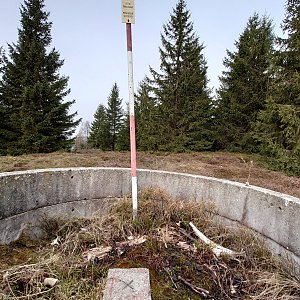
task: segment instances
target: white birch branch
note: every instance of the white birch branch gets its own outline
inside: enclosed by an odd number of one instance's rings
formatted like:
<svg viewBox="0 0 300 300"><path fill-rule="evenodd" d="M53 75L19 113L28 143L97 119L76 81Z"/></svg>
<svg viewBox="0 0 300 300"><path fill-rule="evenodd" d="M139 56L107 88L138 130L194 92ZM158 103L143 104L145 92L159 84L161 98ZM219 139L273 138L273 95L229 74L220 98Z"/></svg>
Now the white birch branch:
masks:
<svg viewBox="0 0 300 300"><path fill-rule="evenodd" d="M225 254L233 257L240 255L242 254L240 253L238 253L222 246L217 244L204 235L201 231L199 231L195 225L191 222L189 224L193 230L196 236L203 242L209 246L210 246L214 254L218 257Z"/></svg>

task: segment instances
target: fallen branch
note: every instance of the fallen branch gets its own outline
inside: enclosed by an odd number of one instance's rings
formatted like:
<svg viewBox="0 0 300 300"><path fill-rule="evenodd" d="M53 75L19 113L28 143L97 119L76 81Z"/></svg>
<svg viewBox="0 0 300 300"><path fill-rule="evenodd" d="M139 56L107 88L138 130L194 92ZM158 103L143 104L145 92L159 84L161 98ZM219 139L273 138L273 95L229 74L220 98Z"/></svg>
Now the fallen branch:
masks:
<svg viewBox="0 0 300 300"><path fill-rule="evenodd" d="M180 280L182 282L188 287L196 293L200 295L205 298L208 298L209 294L209 291L206 290L200 287L197 287L193 285L186 280L180 276L178 276L178 280Z"/></svg>
<svg viewBox="0 0 300 300"><path fill-rule="evenodd" d="M201 232L199 231L195 225L191 222L189 224L192 228L194 232L199 239L206 244L211 247L213 253L218 257L219 257L222 255L228 255L233 257L241 255L241 253L236 252L229 249L221 246L212 241Z"/></svg>
<svg viewBox="0 0 300 300"><path fill-rule="evenodd" d="M194 242L198 241L194 238L182 228L179 228L180 233L181 233L189 239Z"/></svg>
<svg viewBox="0 0 300 300"><path fill-rule="evenodd" d="M147 237L145 236L138 237L134 238L135 237L132 236L128 237L128 241L118 242L115 244L119 247L127 246L131 247L133 246L142 244L147 241Z"/></svg>
<svg viewBox="0 0 300 300"><path fill-rule="evenodd" d="M164 269L168 275L176 290L178 290L178 288L176 284L173 279L172 273L169 268L164 268Z"/></svg>
<svg viewBox="0 0 300 300"><path fill-rule="evenodd" d="M94 260L98 261L106 257L113 249L111 246L102 246L94 248L93 248L86 251L82 254L82 256L85 260L89 262ZM122 247L128 246L131 247L137 245L139 245L145 243L147 239L146 238L145 236L139 237L134 238L133 236L129 236L127 241L119 242L115 243L119 251Z"/></svg>
<svg viewBox="0 0 300 300"><path fill-rule="evenodd" d="M195 246L194 245L192 246L188 244L185 242L178 242L177 245L182 249L186 251L195 252L197 252L197 250Z"/></svg>
<svg viewBox="0 0 300 300"><path fill-rule="evenodd" d="M108 254L112 249L112 247L108 246L107 247L101 246L99 247L90 249L82 254L82 256L85 260L89 262L97 258L97 260L100 260L107 256Z"/></svg>

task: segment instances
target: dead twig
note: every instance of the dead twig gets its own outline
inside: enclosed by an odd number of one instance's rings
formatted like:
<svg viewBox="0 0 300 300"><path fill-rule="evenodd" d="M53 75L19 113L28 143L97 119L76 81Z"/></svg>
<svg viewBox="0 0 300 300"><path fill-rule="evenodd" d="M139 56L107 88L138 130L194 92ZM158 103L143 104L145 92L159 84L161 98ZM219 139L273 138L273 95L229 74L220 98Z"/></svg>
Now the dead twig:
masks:
<svg viewBox="0 0 300 300"><path fill-rule="evenodd" d="M192 241L195 242L197 242L197 240L190 235L187 231L182 228L180 228L179 231L181 233L186 237Z"/></svg>
<svg viewBox="0 0 300 300"><path fill-rule="evenodd" d="M146 242L147 241L147 237L146 236L136 237L136 238L132 236L130 236L129 238L128 236L128 241L118 242L115 244L120 247L127 246L131 247L133 246L142 244Z"/></svg>
<svg viewBox="0 0 300 300"><path fill-rule="evenodd" d="M105 247L101 246L102 247L93 248L86 251L82 254L82 256L85 260L89 262L93 260L97 257L97 259L102 259L108 255L108 254L112 249L112 247L110 246Z"/></svg>
<svg viewBox="0 0 300 300"><path fill-rule="evenodd" d="M164 268L164 269L168 275L170 279L176 290L178 290L178 288L175 282L174 282L171 270L168 268Z"/></svg>
<svg viewBox="0 0 300 300"><path fill-rule="evenodd" d="M10 292L15 299L15 295L11 287L9 280L6 278L7 285L9 289Z"/></svg>
<svg viewBox="0 0 300 300"><path fill-rule="evenodd" d="M208 298L209 294L209 291L206 290L200 287L197 287L193 285L186 280L180 276L178 276L178 280L179 280L192 290L196 293L200 295L205 298Z"/></svg>

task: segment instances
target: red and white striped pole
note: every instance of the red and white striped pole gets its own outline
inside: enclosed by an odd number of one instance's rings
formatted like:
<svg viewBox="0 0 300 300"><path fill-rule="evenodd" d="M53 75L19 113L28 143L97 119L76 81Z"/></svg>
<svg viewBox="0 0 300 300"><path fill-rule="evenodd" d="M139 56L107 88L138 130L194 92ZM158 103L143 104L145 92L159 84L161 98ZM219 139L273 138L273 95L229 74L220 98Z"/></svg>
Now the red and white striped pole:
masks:
<svg viewBox="0 0 300 300"><path fill-rule="evenodd" d="M134 220L137 216L138 205L137 194L137 181L136 158L136 145L135 124L134 101L134 90L133 67L132 44L132 35L131 24L136 22L135 21L134 0L122 0L122 22L126 24L127 46L128 64L128 77L129 99L130 125L130 135L131 157L131 166L132 188L132 197L133 217Z"/></svg>
<svg viewBox="0 0 300 300"><path fill-rule="evenodd" d="M131 23L126 23L127 43L128 65L128 77L129 99L130 125L130 134L131 156L131 165L132 187L132 197L133 217L134 220L137 216L137 210L138 206L137 195L137 173L136 168L137 170L136 163L136 145L135 124L134 101L134 90L133 67L132 43L132 36Z"/></svg>

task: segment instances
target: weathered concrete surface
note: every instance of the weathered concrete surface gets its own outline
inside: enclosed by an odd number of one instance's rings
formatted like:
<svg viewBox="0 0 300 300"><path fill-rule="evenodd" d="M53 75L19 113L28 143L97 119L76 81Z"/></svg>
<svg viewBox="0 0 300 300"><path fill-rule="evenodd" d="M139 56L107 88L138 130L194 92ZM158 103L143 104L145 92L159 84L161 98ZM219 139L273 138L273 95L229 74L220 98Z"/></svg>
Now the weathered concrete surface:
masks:
<svg viewBox="0 0 300 300"><path fill-rule="evenodd" d="M139 178L139 187L151 186L158 186L164 189L174 197L210 201L216 204L219 215L223 218L245 226L260 234L272 248L274 252L284 257L287 257L300 267L300 199L298 198L261 188L227 180L213 178L195 175L155 171L141 171Z"/></svg>
<svg viewBox="0 0 300 300"><path fill-rule="evenodd" d="M150 285L150 281L149 270L144 268L132 268L128 269L110 269L108 273L107 281L105 289L103 295L103 300L151 300Z"/></svg>
<svg viewBox="0 0 300 300"><path fill-rule="evenodd" d="M12 216L39 208L57 205L57 204L75 201L98 199L124 196L128 191L128 186L130 183L130 178L126 169L121 170L112 168L102 170L94 168L77 168L75 169L53 169L6 173L0 173L0 220Z"/></svg>
<svg viewBox="0 0 300 300"><path fill-rule="evenodd" d="M35 222L43 215L47 216L52 214L57 217L69 217L78 212L77 216L90 216L94 210L101 214L106 214L105 203L115 197L123 197L131 191L130 169L106 168L73 168L69 169L53 169L6 173L0 173L0 244L8 243L17 238L24 227L28 227L30 221L35 227ZM139 189L151 186L161 187L175 197L189 199L197 201L205 200L214 202L222 219L243 225L254 230L266 239L276 253L290 256L300 267L300 199L261 188L230 181L194 175L158 171L148 170L138 170L138 183ZM94 208L88 208L93 204Z"/></svg>
<svg viewBox="0 0 300 300"><path fill-rule="evenodd" d="M27 237L34 239L39 238L45 234L44 230L47 230L47 224L52 218L56 221L59 217L65 219L74 218L100 217L106 214L110 203L114 202L117 198L102 198L104 199L99 199L76 201L68 202L46 207L39 208L6 218L2 222L0 219L0 244L8 244L18 239L22 233Z"/></svg>

